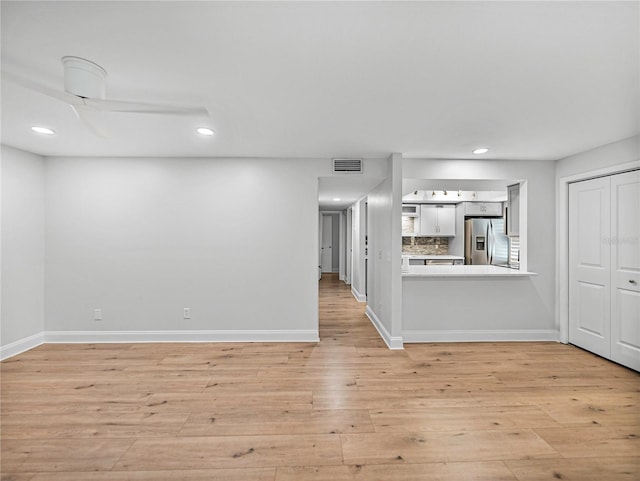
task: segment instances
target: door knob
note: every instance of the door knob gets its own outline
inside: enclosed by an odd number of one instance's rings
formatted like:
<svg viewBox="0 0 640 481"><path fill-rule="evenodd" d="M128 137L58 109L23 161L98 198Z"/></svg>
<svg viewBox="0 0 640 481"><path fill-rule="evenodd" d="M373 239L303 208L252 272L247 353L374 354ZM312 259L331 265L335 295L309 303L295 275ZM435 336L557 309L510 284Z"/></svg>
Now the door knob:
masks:
<svg viewBox="0 0 640 481"><path fill-rule="evenodd" d="M635 285L636 284L638 283L634 280L632 279L631 278L628 282Z"/></svg>

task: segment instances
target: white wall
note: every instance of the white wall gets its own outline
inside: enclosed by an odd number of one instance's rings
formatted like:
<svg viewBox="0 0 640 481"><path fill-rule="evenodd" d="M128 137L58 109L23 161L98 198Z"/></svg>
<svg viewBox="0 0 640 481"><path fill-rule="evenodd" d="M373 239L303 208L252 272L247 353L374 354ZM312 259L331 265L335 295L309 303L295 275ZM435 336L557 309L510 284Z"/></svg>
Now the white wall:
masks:
<svg viewBox="0 0 640 481"><path fill-rule="evenodd" d="M442 322L449 317L452 321L452 329L466 330L501 329L516 331L530 330L548 335L549 331L558 331L555 313L555 161L442 160L404 159L403 174L405 178L420 179L526 179L528 200L527 223L528 228L527 269L539 275L510 283L508 291L498 287L500 282L480 279L461 282L436 283L427 281L418 282L404 278L403 283L403 335L414 340L427 340L423 334L431 330L442 330ZM416 306L414 300L407 300L408 294L415 298L417 290L428 288L433 285L434 290L428 294L431 305L426 310L423 302ZM484 317L469 318L465 299L469 299ZM500 304L504 292L523 309L507 309L505 304ZM491 306L499 306L489 315ZM475 287L468 298L466 291ZM492 284L496 289L487 289Z"/></svg>
<svg viewBox="0 0 640 481"><path fill-rule="evenodd" d="M391 254L391 239L392 227L391 222L392 178L387 178L369 193L368 198L368 252L368 285L367 306L387 331L391 333L391 280L388 266Z"/></svg>
<svg viewBox="0 0 640 481"><path fill-rule="evenodd" d="M329 161L257 159L47 158L46 227L46 328L48 340L75 340L96 339L113 340L162 340L161 333L171 331L171 339L199 340L288 339L313 339L317 337L318 175L327 175ZM103 321L92 320L95 308L103 309ZM176 337L178 331L204 331L195 334ZM183 320L184 307L191 308L191 319Z"/></svg>
<svg viewBox="0 0 640 481"><path fill-rule="evenodd" d="M640 134L633 137L609 144L604 145L597 148L561 159L556 162L556 174L557 178L588 172L633 161L640 159Z"/></svg>
<svg viewBox="0 0 640 481"><path fill-rule="evenodd" d="M1 321L0 335L2 350L1 358L16 354L42 342L42 335L44 319L44 263L45 241L44 227L45 219L44 188L44 158L2 145L0 165L1 185Z"/></svg>
<svg viewBox="0 0 640 481"><path fill-rule="evenodd" d="M389 160L389 176L368 194L368 223L369 245L367 313L387 344L392 348L402 348L401 337L401 266L402 248L401 225L401 202L402 161L399 155L394 154Z"/></svg>

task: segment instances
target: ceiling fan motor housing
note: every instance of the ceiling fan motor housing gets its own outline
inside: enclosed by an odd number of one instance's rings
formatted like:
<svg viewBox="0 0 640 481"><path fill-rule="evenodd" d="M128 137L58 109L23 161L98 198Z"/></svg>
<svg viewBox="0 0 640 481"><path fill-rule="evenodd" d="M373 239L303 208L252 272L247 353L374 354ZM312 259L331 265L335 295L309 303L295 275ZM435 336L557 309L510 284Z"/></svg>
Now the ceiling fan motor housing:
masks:
<svg viewBox="0 0 640 481"><path fill-rule="evenodd" d="M79 57L69 56L64 56L62 60L64 68L64 87L66 92L80 97L92 99L104 99L106 91L105 84L105 80L107 73L102 67L88 60Z"/></svg>

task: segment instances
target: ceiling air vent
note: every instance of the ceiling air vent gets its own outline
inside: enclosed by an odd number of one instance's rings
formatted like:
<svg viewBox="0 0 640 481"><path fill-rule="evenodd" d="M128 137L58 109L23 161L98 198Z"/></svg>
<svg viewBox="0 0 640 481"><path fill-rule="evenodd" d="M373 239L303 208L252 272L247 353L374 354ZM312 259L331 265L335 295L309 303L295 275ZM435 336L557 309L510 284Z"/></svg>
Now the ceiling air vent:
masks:
<svg viewBox="0 0 640 481"><path fill-rule="evenodd" d="M338 158L332 159L333 165L333 173L362 173L362 159Z"/></svg>

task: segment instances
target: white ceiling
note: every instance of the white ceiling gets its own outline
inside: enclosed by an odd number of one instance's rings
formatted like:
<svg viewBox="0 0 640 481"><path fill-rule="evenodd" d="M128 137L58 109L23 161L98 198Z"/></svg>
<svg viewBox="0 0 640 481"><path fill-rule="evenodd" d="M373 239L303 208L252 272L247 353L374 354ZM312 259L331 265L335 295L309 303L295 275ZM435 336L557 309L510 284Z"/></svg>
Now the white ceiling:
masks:
<svg viewBox="0 0 640 481"><path fill-rule="evenodd" d="M108 133L107 139L94 136L63 103L2 79L2 143L44 155L159 156L359 157L385 159L392 151L415 157L470 158L473 147L488 146L492 150L483 157L502 159L555 159L639 133L639 2L630 2L254 2L15 2L1 1L2 70L62 90L62 56L71 55L88 58L108 70L107 98L204 106L210 111L210 119L126 114L95 114L92 119ZM380 180L376 177L320 180L321 207L331 208L333 195L351 202ZM46 125L57 131L54 137L43 138L29 131L32 125ZM214 138L199 137L193 130L205 124L217 131Z"/></svg>

